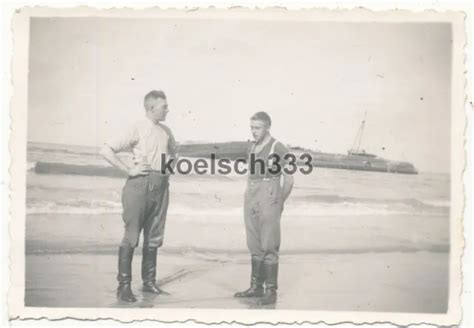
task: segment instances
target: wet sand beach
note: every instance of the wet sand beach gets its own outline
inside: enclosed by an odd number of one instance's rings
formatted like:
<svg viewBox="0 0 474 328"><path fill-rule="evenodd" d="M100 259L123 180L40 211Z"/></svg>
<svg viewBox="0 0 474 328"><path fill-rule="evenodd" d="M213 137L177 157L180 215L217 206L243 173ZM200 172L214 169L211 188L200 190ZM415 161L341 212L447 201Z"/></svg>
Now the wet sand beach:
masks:
<svg viewBox="0 0 474 328"><path fill-rule="evenodd" d="M140 273L141 249L137 248L133 266L133 286L140 302L129 305L115 299L117 261L116 250L122 227L118 215L89 216L88 215L28 215L26 270L26 305L31 306L74 307L130 307L211 308L257 308L254 300L243 301L232 298L234 292L247 288L249 281L249 257L246 249L243 222L219 224L210 218L208 225L179 218L167 222L165 246L160 249L158 259L158 278L163 288L172 295L155 297L140 291ZM387 216L383 217L332 217L307 220L303 218L283 221L283 236L277 309L303 309L365 311L444 312L447 306L449 246L447 221L439 218ZM408 224L419 233L401 238L398 234L400 227Z"/></svg>
<svg viewBox="0 0 474 328"><path fill-rule="evenodd" d="M232 297L234 292L248 287L249 269L247 256L242 254L213 257L186 256L162 253L158 260L158 272L160 287L171 294L156 296L142 292L139 274L141 256L136 256L133 268L134 273L133 288L139 302L130 304L115 300L116 255L69 254L27 255L26 306L67 307L157 307L180 308L258 308L254 299L240 300ZM285 255L281 257L279 291L277 304L266 308L344 311L389 311L439 313L447 310L448 253L417 252L413 253L390 253Z"/></svg>

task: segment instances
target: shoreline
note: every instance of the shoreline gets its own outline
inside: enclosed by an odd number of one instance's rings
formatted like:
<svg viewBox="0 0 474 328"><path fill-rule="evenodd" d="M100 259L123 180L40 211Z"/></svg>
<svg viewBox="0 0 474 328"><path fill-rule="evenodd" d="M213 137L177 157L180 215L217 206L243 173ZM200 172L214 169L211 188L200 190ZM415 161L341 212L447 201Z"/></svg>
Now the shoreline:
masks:
<svg viewBox="0 0 474 328"><path fill-rule="evenodd" d="M279 254L284 255L348 255L371 254L396 253L421 253L425 252L432 253L444 253L449 254L450 250L449 245L431 245L424 247L397 247L346 249L303 249L281 250ZM58 245L51 246L40 242L27 242L25 254L34 256L37 255L89 255L93 256L98 255L116 255L119 244L115 244L101 245L100 247L94 246L86 246L66 247L58 248ZM167 255L183 255L197 253L218 255L241 255L248 254L248 250L243 248L241 249L219 249L192 247L161 247L158 252ZM141 245L136 247L136 253L141 255Z"/></svg>
<svg viewBox="0 0 474 328"><path fill-rule="evenodd" d="M282 254L323 254L409 252L428 251L440 253L449 251L449 219L442 217L395 215L380 216L376 215L321 217L287 217L283 214L281 226L282 235L281 250ZM36 214L26 216L26 241L25 250L27 254L92 253L114 254L121 239L123 232L123 222L120 216L115 214L97 215L77 214L73 215L53 214ZM208 215L203 220L184 215L174 216L169 215L166 222L164 245L161 251L178 254L197 252L219 254L238 254L247 252L244 223L242 218L232 216L224 218L218 215ZM138 246L141 247L142 237Z"/></svg>

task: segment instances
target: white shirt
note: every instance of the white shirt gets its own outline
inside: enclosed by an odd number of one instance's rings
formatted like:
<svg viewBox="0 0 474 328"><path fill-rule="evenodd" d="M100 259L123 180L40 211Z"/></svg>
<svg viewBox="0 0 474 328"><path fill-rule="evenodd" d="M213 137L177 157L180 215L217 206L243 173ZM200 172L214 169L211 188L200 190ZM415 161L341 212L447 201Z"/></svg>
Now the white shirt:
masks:
<svg viewBox="0 0 474 328"><path fill-rule="evenodd" d="M135 123L128 131L117 139L106 143L116 153L127 151L133 152L133 159L135 164L145 163L150 165L152 170L161 170L162 153L167 159L171 156L175 156L177 149L176 143L170 129L161 123L155 124L149 118L145 118Z"/></svg>

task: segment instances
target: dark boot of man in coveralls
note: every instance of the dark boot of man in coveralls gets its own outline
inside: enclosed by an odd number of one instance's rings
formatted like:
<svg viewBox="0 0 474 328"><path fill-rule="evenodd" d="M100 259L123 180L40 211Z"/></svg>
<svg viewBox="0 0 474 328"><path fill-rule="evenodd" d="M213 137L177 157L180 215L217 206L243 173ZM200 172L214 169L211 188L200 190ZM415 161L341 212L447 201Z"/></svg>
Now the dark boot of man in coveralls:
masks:
<svg viewBox="0 0 474 328"><path fill-rule="evenodd" d="M132 273L132 261L135 247L138 247L140 234L143 229L142 273L143 291L155 294L165 293L156 284L156 268L157 250L163 243L164 230L169 199L169 175L161 171L162 153L167 158L176 158L176 144L170 130L160 122L165 120L168 108L165 94L161 91L152 91L145 96L144 104L146 111L146 118L138 122L119 139L106 143L102 149L101 155L114 166L124 171L129 175L122 192L123 217L125 232L119 248L118 273L117 278L118 282L117 297L125 302L133 302L137 300L131 289ZM134 158L134 166L130 168L115 154L123 151L132 151Z"/></svg>
<svg viewBox="0 0 474 328"><path fill-rule="evenodd" d="M283 174L282 170L275 172L275 167L271 155L276 153L279 158L279 164L281 169L285 166L284 156L288 153L288 149L282 144L270 136L269 131L271 124L271 119L266 112L257 112L251 119L251 128L255 141L249 152L249 177L244 199L244 214L246 231L247 245L251 255L251 275L250 288L242 292L238 292L234 296L238 298L248 298L255 297L259 298L257 304L262 305L275 304L277 297L280 238L280 221L285 201L291 192L293 184L293 176ZM252 169L250 157L253 153L255 157L255 165Z"/></svg>

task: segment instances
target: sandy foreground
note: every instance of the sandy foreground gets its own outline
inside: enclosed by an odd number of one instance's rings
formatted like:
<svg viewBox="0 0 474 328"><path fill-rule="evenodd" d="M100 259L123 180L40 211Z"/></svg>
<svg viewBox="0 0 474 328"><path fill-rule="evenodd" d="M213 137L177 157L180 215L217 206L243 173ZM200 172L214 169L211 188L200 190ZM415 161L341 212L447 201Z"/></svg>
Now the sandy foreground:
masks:
<svg viewBox="0 0 474 328"><path fill-rule="evenodd" d="M165 244L158 254L158 278L161 285L171 295L154 297L141 292L140 270L141 248L137 248L134 263L133 289L141 301L133 305L118 303L115 296L117 267L117 247L122 231L122 225L117 215L57 215L31 215L27 216L26 269L26 288L25 301L27 306L62 307L129 307L208 308L256 308L255 300L243 301L232 298L233 293L249 287L249 257L246 250L243 223L239 219L222 224L222 218L206 218L208 224L184 218L167 221ZM449 229L447 220L442 218L399 216L353 216L355 217L297 218L282 221L282 254L280 267L278 309L295 309L440 313L446 311L448 298Z"/></svg>
<svg viewBox="0 0 474 328"><path fill-rule="evenodd" d="M162 253L159 257L158 269L160 286L171 295L157 296L141 292L140 269L141 256L135 256L133 289L139 299L137 303L131 305L116 301L115 294L116 257L112 255L29 255L26 259L26 305L49 307L158 307L181 308L257 308L255 300L241 301L232 297L234 292L246 288L248 284L249 268L246 255L228 256L226 260L203 256L177 256ZM437 313L446 311L448 294L448 272L446 264L448 253L417 252L413 253L305 255L286 255L281 258L279 295L277 304L269 308L327 310L420 312Z"/></svg>

